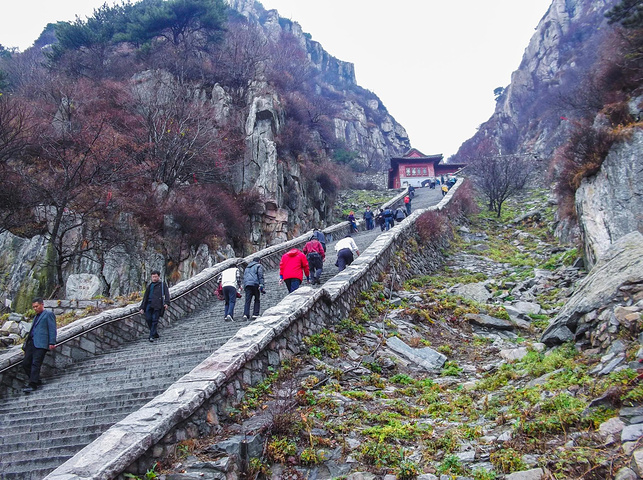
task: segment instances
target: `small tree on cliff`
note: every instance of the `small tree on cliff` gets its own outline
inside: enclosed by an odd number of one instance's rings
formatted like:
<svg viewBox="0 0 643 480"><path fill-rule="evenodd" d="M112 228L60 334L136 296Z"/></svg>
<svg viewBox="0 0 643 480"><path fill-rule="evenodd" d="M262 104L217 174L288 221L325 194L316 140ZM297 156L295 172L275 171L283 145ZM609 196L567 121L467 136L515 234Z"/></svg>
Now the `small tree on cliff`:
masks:
<svg viewBox="0 0 643 480"><path fill-rule="evenodd" d="M472 177L477 188L488 199L488 209L495 212L500 217L503 204L509 198L513 196L524 188L535 166L536 157L531 154L523 155L519 154L503 155L494 155L478 156L468 163L467 170Z"/></svg>

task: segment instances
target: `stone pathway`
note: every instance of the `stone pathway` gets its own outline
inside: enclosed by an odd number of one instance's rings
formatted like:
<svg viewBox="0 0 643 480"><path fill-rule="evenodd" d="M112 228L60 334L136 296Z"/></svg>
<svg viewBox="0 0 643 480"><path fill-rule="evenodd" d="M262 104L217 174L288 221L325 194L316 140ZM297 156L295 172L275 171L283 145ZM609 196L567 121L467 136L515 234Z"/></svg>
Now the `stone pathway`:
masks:
<svg viewBox="0 0 643 480"><path fill-rule="evenodd" d="M35 480L43 477L100 435L112 425L139 408L197 365L223 344L246 323L241 321L223 322L223 302L218 301L185 317L170 327L160 329L161 339L151 345L146 338L118 347L105 354L81 361L59 372L56 376L46 378L44 387L29 395L16 395L2 399L0 406L0 457L2 461L0 480ZM265 273L266 294L262 296L262 312L278 303L288 294L285 285L279 285L279 270L270 270ZM425 208L441 201L441 194L437 190L417 189L413 208ZM328 254L322 278L323 283L336 274L334 241L327 245ZM382 232L377 230L361 231L353 236L361 252ZM235 312L237 321L243 316L243 297L237 301Z"/></svg>

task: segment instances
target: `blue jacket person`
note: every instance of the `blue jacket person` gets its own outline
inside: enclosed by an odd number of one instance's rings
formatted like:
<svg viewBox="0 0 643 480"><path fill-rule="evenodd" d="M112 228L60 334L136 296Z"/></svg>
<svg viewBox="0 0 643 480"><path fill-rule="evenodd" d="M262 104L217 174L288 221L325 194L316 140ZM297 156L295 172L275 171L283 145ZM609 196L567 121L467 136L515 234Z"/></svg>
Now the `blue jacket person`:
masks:
<svg viewBox="0 0 643 480"><path fill-rule="evenodd" d="M40 375L40 370L45 356L48 350L54 350L56 343L56 337L57 333L55 315L50 311L44 309L44 300L39 297L33 300L32 307L36 313L27 339L23 347L25 354L22 364L24 372L29 377L28 384L22 389L26 394L35 391L41 384Z"/></svg>

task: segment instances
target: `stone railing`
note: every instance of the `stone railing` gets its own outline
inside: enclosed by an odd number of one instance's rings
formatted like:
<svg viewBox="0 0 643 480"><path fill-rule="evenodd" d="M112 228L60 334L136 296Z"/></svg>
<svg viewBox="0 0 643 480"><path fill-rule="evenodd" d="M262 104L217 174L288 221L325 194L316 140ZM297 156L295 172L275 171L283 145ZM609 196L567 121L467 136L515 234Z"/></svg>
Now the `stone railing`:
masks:
<svg viewBox="0 0 643 480"><path fill-rule="evenodd" d="M108 310L96 315L83 318L59 329L57 337L57 348L44 358L42 372L46 375L73 362L113 348L121 344L147 335L148 327L139 312L139 304L134 304L119 308ZM213 299L215 288L214 282L222 271L243 261L248 262L251 258L260 257L265 268L278 267L282 254L293 248L302 248L313 232L309 232L287 242L266 248L243 259L238 258L230 259L204 270L195 276L170 288L172 305L161 320L161 325L168 326ZM24 356L20 346L15 346L0 354L0 398L10 391L19 391L24 385L20 364ZM328 242L346 235L350 228L349 222L345 221L323 230ZM405 190L386 203L383 207L399 204L407 192Z"/></svg>
<svg viewBox="0 0 643 480"><path fill-rule="evenodd" d="M395 269L395 277L402 280L416 273L425 273L435 270L441 261L439 251L417 244L414 220L427 210L440 210L448 203L463 180L459 181L437 206L415 211L408 218L380 236L346 269L317 289L302 287L289 295L277 305L267 310L262 317L242 328L224 345L195 368L142 408L111 427L95 441L47 476L47 480L111 479L126 472L143 473L156 459L162 458L175 451L176 444L182 440L213 434L219 427L219 418L227 415L230 408L242 400L246 388L264 380L270 371L303 351L305 338L346 317L364 292L392 265Z"/></svg>

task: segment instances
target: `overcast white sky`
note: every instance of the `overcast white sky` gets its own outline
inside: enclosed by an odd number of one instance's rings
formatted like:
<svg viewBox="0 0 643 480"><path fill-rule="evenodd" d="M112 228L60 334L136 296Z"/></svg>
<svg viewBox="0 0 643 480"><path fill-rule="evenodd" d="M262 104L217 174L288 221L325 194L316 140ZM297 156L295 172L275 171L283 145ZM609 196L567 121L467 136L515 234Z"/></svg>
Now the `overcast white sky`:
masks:
<svg viewBox="0 0 643 480"><path fill-rule="evenodd" d="M264 8L278 10L281 16L296 21L332 55L342 60L354 63L358 84L378 95L390 113L408 132L412 146L427 154L443 153L447 157L456 152L461 143L472 136L478 126L489 118L495 107L493 89L509 85L511 73L516 70L536 26L549 7L550 0L262 0ZM28 49L47 23L88 16L105 0L19 0L3 6L0 22L0 45Z"/></svg>

